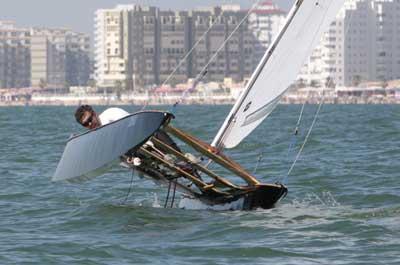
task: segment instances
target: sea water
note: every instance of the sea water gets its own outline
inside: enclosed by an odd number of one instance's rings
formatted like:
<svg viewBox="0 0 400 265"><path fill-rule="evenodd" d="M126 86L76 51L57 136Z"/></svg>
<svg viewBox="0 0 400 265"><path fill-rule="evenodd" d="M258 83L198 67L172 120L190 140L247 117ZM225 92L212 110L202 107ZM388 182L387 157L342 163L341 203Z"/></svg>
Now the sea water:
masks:
<svg viewBox="0 0 400 265"><path fill-rule="evenodd" d="M163 209L167 190L118 166L103 176L82 184L55 183L50 180L70 134L85 131L74 122L74 107L18 107L0 108L0 264L309 264L400 264L400 106L370 105L328 105L323 107L308 141L291 174L287 174L312 122L318 106L306 105L298 136L293 136L301 106L281 106L237 148L226 153L264 182L284 181L290 192L273 210L238 211L186 210L175 208ZM174 125L210 142L229 111L231 106L177 106ZM125 106L126 111L134 111L139 107ZM167 105L158 109L170 109ZM107 107L96 107L100 111Z"/></svg>

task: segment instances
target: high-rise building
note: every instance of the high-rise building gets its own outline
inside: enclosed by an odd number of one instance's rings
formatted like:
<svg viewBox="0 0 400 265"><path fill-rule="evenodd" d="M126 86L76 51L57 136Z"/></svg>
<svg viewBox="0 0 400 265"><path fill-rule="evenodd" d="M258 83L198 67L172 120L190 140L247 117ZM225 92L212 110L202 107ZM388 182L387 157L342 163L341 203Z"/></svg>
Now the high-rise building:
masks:
<svg viewBox="0 0 400 265"><path fill-rule="evenodd" d="M182 83L186 81L191 75L187 60L183 61L178 69L177 67L188 52L191 47L191 21L188 12L183 11L179 12L169 11L161 11L158 13L159 27L159 54L160 74L159 79L160 83L165 82L175 68L177 69L173 77L169 81L170 84Z"/></svg>
<svg viewBox="0 0 400 265"><path fill-rule="evenodd" d="M31 28L31 44L30 48L31 56L31 86L65 87L69 86L86 85L90 75L90 39L87 34L77 33L67 29L65 29Z"/></svg>
<svg viewBox="0 0 400 265"><path fill-rule="evenodd" d="M142 26L136 26L132 39L134 43L133 56L133 79L134 89L138 89L160 83L160 46L157 44L160 42L159 21L157 18L158 10L154 7L143 7L137 6L135 11L132 16L133 25L134 29L137 24ZM136 24L135 20L140 23Z"/></svg>
<svg viewBox="0 0 400 265"><path fill-rule="evenodd" d="M174 84L186 82L190 78L204 75L202 81L221 81L226 77L231 77L235 80L240 81L251 75L260 58L256 55L255 48L259 42L251 29L251 25L246 17L248 10L240 10L240 6L234 5L188 11L162 11L154 7L148 7L136 5L124 5L111 9L97 10L95 14L96 33L95 42L95 75L98 85L105 87L111 87L122 86L128 89L144 88L164 83L168 79L168 84ZM214 58L206 69L205 68L211 58ZM230 37L229 41L222 47L223 43ZM169 78L172 71L175 71L173 77ZM196 45L191 53L188 52ZM231 34L236 29L236 33Z"/></svg>
<svg viewBox="0 0 400 265"><path fill-rule="evenodd" d="M124 33L129 30L125 28L129 25L122 20L128 12L129 8L117 7L119 8L108 10L97 10L95 17L95 74L98 85L114 86L119 82L124 82L128 79L126 71L127 69L128 54L125 54L123 46L125 42Z"/></svg>
<svg viewBox="0 0 400 265"><path fill-rule="evenodd" d="M258 43L258 47L256 47L257 57L261 58L266 50L270 45L276 35L284 25L286 18L286 12L279 8L280 7L271 1L267 0L259 3L250 14L249 19L250 27L253 33L259 41Z"/></svg>
<svg viewBox="0 0 400 265"><path fill-rule="evenodd" d="M245 17L248 11L240 10L240 6L231 5L200 10L196 10L192 12L192 24L191 31L192 45L198 43L191 56L191 69L192 77L201 76L204 72L208 73L201 79L205 81L221 81L226 77L230 77L239 82L251 74L255 67L253 63L254 51L254 47L258 41L249 28L248 20ZM209 63L208 67L205 66Z"/></svg>
<svg viewBox="0 0 400 265"><path fill-rule="evenodd" d="M361 82L368 81L379 81L383 82L394 79L400 79L400 2L395 0L347 0L344 7L323 37L320 45L314 52L307 64L303 69L299 77L307 82L311 82L318 83L322 85L331 80L335 85L344 86L356 85Z"/></svg>
<svg viewBox="0 0 400 265"><path fill-rule="evenodd" d="M15 88L28 87L30 83L30 33L29 29L17 28L14 22L10 21L0 21L0 88Z"/></svg>
<svg viewBox="0 0 400 265"><path fill-rule="evenodd" d="M152 84L158 80L158 70L157 66L158 54L156 47L158 26L156 16L157 9L153 7L144 7L137 5L119 5L113 9L105 9L97 10L95 14L95 77L99 86L106 87L116 87L136 89L147 84Z"/></svg>

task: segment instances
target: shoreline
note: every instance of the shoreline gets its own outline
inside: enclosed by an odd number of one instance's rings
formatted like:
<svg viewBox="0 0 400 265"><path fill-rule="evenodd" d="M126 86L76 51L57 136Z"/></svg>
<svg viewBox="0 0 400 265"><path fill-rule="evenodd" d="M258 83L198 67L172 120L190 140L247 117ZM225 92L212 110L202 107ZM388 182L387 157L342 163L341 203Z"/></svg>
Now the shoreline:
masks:
<svg viewBox="0 0 400 265"><path fill-rule="evenodd" d="M135 105L139 106L148 105L172 105L178 102L182 105L233 105L236 101L239 94L233 95L229 93L212 94L202 93L197 93L186 96L182 96L182 94L170 94L166 93L162 94L123 94L118 97L116 94L51 94L36 93L32 94L27 94L0 99L0 107L17 106L76 106L85 104L92 105ZM382 93L382 91L357 93L352 90L341 92L330 90L320 91L316 90L304 89L305 90L290 91L281 98L280 104L318 104L323 100L324 104L336 104L340 105L353 104L400 104L400 90Z"/></svg>
<svg viewBox="0 0 400 265"><path fill-rule="evenodd" d="M32 101L23 100L19 101L0 101L0 107L32 106L66 106L64 107L73 106L84 105L84 104L96 106L125 106L130 105L139 106L148 105L155 106L172 105L176 103L176 101L162 100L139 101L107 100L87 100L65 101ZM400 99L396 99L390 98L391 99L379 98L362 98L352 97L354 98L328 99L324 98L324 104L331 105L393 105L400 104ZM186 100L178 104L183 105L232 105L236 102L234 100L216 101L210 101ZM314 105L320 103L321 99L294 100L292 99L282 99L279 104L286 105L290 105L309 104Z"/></svg>

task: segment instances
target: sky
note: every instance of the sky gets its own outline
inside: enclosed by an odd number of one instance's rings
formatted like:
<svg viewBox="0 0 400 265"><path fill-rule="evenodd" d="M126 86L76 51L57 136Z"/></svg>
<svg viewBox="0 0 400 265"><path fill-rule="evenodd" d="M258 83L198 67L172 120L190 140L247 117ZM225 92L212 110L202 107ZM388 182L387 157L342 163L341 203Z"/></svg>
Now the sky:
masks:
<svg viewBox="0 0 400 265"><path fill-rule="evenodd" d="M119 4L137 4L155 6L159 7L164 10L167 9L179 10L192 8L225 4L239 4L243 7L249 7L258 0L141 0L49 0L1 0L0 9L0 20L15 20L18 27L28 27L32 26L55 27L69 28L75 31L92 34L94 30L94 12L98 9L103 9L112 8ZM275 3L284 10L289 10L295 0L274 0Z"/></svg>

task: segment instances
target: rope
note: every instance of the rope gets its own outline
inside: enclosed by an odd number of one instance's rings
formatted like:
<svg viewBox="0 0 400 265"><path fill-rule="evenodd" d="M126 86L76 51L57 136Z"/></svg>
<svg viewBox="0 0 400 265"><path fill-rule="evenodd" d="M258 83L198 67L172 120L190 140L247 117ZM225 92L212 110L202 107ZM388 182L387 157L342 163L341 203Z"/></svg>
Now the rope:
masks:
<svg viewBox="0 0 400 265"><path fill-rule="evenodd" d="M126 195L125 199L123 199L125 200L121 202L121 205L124 205L126 202L129 196L129 195L131 192L133 185L134 171L132 168L131 182L128 192Z"/></svg>
<svg viewBox="0 0 400 265"><path fill-rule="evenodd" d="M286 183L287 179L291 173L297 162L304 148L307 143L315 124L319 115L321 109L324 102L325 95L323 93L320 104L319 105L315 115L312 123L308 131L304 141L295 158L285 177L283 178L282 182L285 183Z"/></svg>
<svg viewBox="0 0 400 265"><path fill-rule="evenodd" d="M170 208L173 208L174 203L176 196L177 181L175 178L172 182L170 179L169 183L167 195L164 205L164 208L167 208L169 200L170 192L171 192L172 184L174 185L173 190L172 199L170 204Z"/></svg>
<svg viewBox="0 0 400 265"><path fill-rule="evenodd" d="M260 163L263 158L263 153L260 153L258 157L257 163L254 170L253 171L253 175L256 174L257 171Z"/></svg>
<svg viewBox="0 0 400 265"><path fill-rule="evenodd" d="M173 207L176 195L177 180L175 178L174 183L174 185L172 199L170 206L172 209Z"/></svg>
<svg viewBox="0 0 400 265"><path fill-rule="evenodd" d="M314 117L313 121L308 131L304 141L295 158L285 177L282 179L283 183L286 183L287 179L291 173L299 158L311 134L313 128L316 122L317 118L324 103L325 95L323 91L321 98L321 100L316 113ZM350 25L353 18L353 13L350 13L349 22L344 32L344 36L346 37L348 33L350 27L348 26ZM333 78L331 78L327 84L328 88L333 82Z"/></svg>
<svg viewBox="0 0 400 265"><path fill-rule="evenodd" d="M185 90L182 94L180 99L173 104L170 110L171 113L174 113L175 110L178 105L185 99L189 92L193 91L197 86L204 76L208 73L207 69L205 69L205 71L201 73L201 76L197 79L195 80L193 86Z"/></svg>
<svg viewBox="0 0 400 265"><path fill-rule="evenodd" d="M301 121L303 116L304 110L306 103L306 101L305 101L302 106L297 123L291 140L289 146L287 154L287 156L288 158L290 154L293 147L294 146L296 145L297 141L297 137L299 132L299 128L301 124ZM309 94L308 92L306 99L307 97L308 99Z"/></svg>
<svg viewBox="0 0 400 265"><path fill-rule="evenodd" d="M169 183L167 195L164 205L164 208L167 208L167 206L169 199L171 188L171 181L169 181Z"/></svg>

